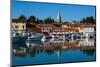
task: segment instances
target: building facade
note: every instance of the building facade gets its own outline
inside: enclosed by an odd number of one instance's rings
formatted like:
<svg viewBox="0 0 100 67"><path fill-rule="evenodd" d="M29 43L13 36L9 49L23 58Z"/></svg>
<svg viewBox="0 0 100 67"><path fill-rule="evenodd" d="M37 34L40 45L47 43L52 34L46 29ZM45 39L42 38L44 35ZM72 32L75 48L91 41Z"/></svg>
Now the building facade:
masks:
<svg viewBox="0 0 100 67"><path fill-rule="evenodd" d="M26 23L24 22L12 22L11 24L12 30L18 33L25 33L26 31Z"/></svg>
<svg viewBox="0 0 100 67"><path fill-rule="evenodd" d="M84 25L83 30L83 37L94 37L95 31L95 25L91 24L93 25Z"/></svg>
<svg viewBox="0 0 100 67"><path fill-rule="evenodd" d="M54 26L51 24L40 24L42 25L38 25L41 30L42 33L44 34L48 34L50 32L54 29Z"/></svg>

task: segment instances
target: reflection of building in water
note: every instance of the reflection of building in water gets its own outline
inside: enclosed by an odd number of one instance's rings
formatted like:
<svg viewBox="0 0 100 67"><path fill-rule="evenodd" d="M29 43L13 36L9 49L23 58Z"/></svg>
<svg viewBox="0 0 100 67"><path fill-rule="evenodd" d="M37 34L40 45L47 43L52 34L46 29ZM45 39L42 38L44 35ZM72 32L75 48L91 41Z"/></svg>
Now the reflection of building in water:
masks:
<svg viewBox="0 0 100 67"><path fill-rule="evenodd" d="M56 41L54 40L55 41L51 40L43 43L45 45L39 45L41 46L37 45L41 48L44 49L56 49L54 48L59 47L63 49L75 49L73 48L77 49L76 48L78 49L84 47L88 46L86 47L90 46L88 47L94 47L95 45L95 41L96 40L92 39L85 38L85 39L78 41L80 40L75 40L63 41L64 40L60 41Z"/></svg>
<svg viewBox="0 0 100 67"><path fill-rule="evenodd" d="M27 54L27 48L20 47L17 49L13 49L12 53L13 52L12 54L15 56L22 56L20 57L28 55Z"/></svg>
<svg viewBox="0 0 100 67"><path fill-rule="evenodd" d="M62 51L58 50L56 52L58 60L60 60L61 52Z"/></svg>
<svg viewBox="0 0 100 67"><path fill-rule="evenodd" d="M96 50L97 49L82 49L79 51L81 51L85 54L89 56L93 56Z"/></svg>
<svg viewBox="0 0 100 67"><path fill-rule="evenodd" d="M13 55L16 56L22 55L20 56L30 54L33 56L35 56L35 54L38 54L44 52L48 54L49 55L50 55L55 52L57 55L58 61L61 55L61 51L64 50L77 50L78 49L85 53L91 54L92 55L95 49L95 43L94 45L95 40L93 39L86 39L88 38L82 40L78 41L80 40L68 41L51 41L45 42L41 45L42 44L38 45L40 44L36 45L36 44L33 46L25 48L17 47L20 49L13 49ZM30 44L32 44L31 42ZM34 45L34 42L33 43Z"/></svg>

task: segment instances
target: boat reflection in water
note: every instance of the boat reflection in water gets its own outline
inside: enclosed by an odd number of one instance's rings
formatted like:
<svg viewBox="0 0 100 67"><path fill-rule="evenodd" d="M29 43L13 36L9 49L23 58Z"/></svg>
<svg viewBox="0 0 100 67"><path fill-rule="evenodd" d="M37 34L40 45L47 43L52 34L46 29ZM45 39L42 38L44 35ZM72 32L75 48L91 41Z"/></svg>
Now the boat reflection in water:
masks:
<svg viewBox="0 0 100 67"><path fill-rule="evenodd" d="M15 65L20 65L35 64L41 64L56 63L71 62L89 61L95 61L96 59L96 44L94 39L84 38L85 39L68 40L64 41L60 40L59 41L55 40L48 40L47 42L47 40L43 42L39 41L35 41L29 42L23 45L20 45L20 44L16 46L13 46L13 59L12 64ZM12 44L15 45L17 44Z"/></svg>

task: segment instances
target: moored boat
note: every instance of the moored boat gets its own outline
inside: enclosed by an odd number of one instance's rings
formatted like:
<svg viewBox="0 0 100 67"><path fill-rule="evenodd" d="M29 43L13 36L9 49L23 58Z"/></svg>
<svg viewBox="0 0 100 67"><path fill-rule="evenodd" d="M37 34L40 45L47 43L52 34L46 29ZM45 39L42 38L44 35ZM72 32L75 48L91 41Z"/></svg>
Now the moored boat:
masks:
<svg viewBox="0 0 100 67"><path fill-rule="evenodd" d="M27 39L27 35L21 35L24 33L16 33L16 32L12 34L12 43L20 43L18 42L22 43L25 43Z"/></svg>

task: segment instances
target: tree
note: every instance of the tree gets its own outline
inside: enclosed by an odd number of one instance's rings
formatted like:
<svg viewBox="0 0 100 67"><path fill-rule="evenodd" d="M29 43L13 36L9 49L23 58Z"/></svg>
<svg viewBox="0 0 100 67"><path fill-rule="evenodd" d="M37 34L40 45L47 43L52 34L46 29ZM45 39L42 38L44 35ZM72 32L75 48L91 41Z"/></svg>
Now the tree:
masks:
<svg viewBox="0 0 100 67"><path fill-rule="evenodd" d="M86 19L84 17L82 21L84 23L86 23Z"/></svg>
<svg viewBox="0 0 100 67"><path fill-rule="evenodd" d="M91 17L86 17L86 22L90 23L94 23L95 22L95 18L94 20L93 16L89 16Z"/></svg>
<svg viewBox="0 0 100 67"><path fill-rule="evenodd" d="M18 19L18 21L23 22L27 21L26 20L26 17L23 15L21 15Z"/></svg>
<svg viewBox="0 0 100 67"><path fill-rule="evenodd" d="M40 19L36 18L36 23L39 24L39 20Z"/></svg>
<svg viewBox="0 0 100 67"><path fill-rule="evenodd" d="M55 20L50 18L52 17L47 17L49 18L44 19L44 21L46 24L51 23L55 22L53 21Z"/></svg>
<svg viewBox="0 0 100 67"><path fill-rule="evenodd" d="M76 23L78 21L74 20L73 19L73 23Z"/></svg>
<svg viewBox="0 0 100 67"><path fill-rule="evenodd" d="M64 22L62 23L65 24L69 23L70 22L66 21Z"/></svg>
<svg viewBox="0 0 100 67"><path fill-rule="evenodd" d="M36 23L36 17L35 16L31 16L26 20L31 23Z"/></svg>
<svg viewBox="0 0 100 67"><path fill-rule="evenodd" d="M44 21L37 18L36 23L38 24L42 24L43 22Z"/></svg>
<svg viewBox="0 0 100 67"><path fill-rule="evenodd" d="M96 23L96 18L95 20L93 16L89 16L85 18L84 18L79 22L84 23L94 23L92 24Z"/></svg>
<svg viewBox="0 0 100 67"><path fill-rule="evenodd" d="M43 24L43 20L39 20L39 23L42 24Z"/></svg>
<svg viewBox="0 0 100 67"><path fill-rule="evenodd" d="M13 17L12 22L17 22L18 20L19 19L14 19Z"/></svg>

